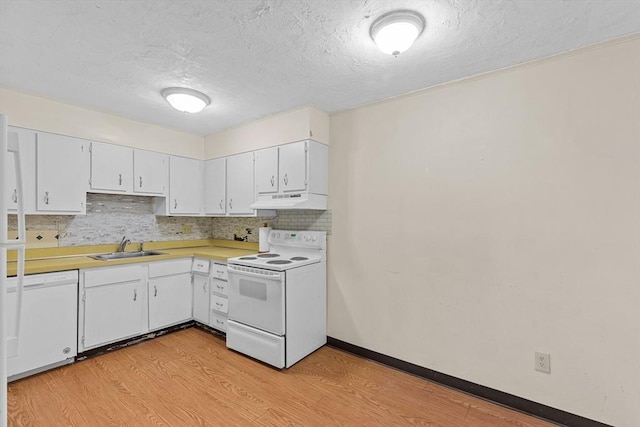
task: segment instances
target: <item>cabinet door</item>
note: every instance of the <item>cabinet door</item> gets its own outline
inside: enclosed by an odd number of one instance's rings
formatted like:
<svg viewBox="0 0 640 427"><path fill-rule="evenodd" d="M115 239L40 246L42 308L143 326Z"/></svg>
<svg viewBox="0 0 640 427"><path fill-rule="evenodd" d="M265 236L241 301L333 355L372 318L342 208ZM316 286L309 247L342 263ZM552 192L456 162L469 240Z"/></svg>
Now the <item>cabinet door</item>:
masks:
<svg viewBox="0 0 640 427"><path fill-rule="evenodd" d="M134 192L156 194L165 194L167 184L169 156L165 154L142 150L134 150L134 188Z"/></svg>
<svg viewBox="0 0 640 427"><path fill-rule="evenodd" d="M226 158L207 160L204 165L204 208L205 214L226 214Z"/></svg>
<svg viewBox="0 0 640 427"><path fill-rule="evenodd" d="M202 181L201 164L200 160L171 156L169 174L170 178L169 191L169 214L199 214L201 210Z"/></svg>
<svg viewBox="0 0 640 427"><path fill-rule="evenodd" d="M90 186L92 190L96 190L120 192L128 192L132 191L133 171L133 150L127 147L97 142L92 142L90 148L91 156L91 175Z"/></svg>
<svg viewBox="0 0 640 427"><path fill-rule="evenodd" d="M307 181L306 173L307 169L306 162L306 153L307 147L305 141L284 145L279 148L279 166L280 190L284 192L297 191L302 191L306 190Z"/></svg>
<svg viewBox="0 0 640 427"><path fill-rule="evenodd" d="M143 286L140 280L85 288L84 303L84 322L83 345L85 349L117 341L142 334L144 330L144 310Z"/></svg>
<svg viewBox="0 0 640 427"><path fill-rule="evenodd" d="M154 330L189 320L192 316L192 296L191 275L189 272L170 276L154 278L149 280L149 329Z"/></svg>
<svg viewBox="0 0 640 427"><path fill-rule="evenodd" d="M23 188L26 199L24 201L25 213L30 214L35 213L35 200L36 188L35 184L36 174L36 132L34 131L9 126L9 132L13 132L17 133L19 142L21 163L23 180ZM14 164L14 157L11 152L8 157L9 159L7 166L8 171L6 176L5 187L5 191L6 205L9 212L17 212L18 197Z"/></svg>
<svg viewBox="0 0 640 427"><path fill-rule="evenodd" d="M230 156L227 159L227 213L231 215L250 215L255 212L249 206L255 202L254 191L254 173L253 152Z"/></svg>
<svg viewBox="0 0 640 427"><path fill-rule="evenodd" d="M83 213L88 181L87 160L86 156L88 147L86 141L70 137L45 133L38 133L36 153L37 173L37 192L36 207L38 211L48 212L75 213Z"/></svg>
<svg viewBox="0 0 640 427"><path fill-rule="evenodd" d="M209 277L204 275L194 274L193 279L193 319L204 324L209 324L209 305L210 297L209 282Z"/></svg>
<svg viewBox="0 0 640 427"><path fill-rule="evenodd" d="M279 180L278 177L278 146L261 150L255 152L255 179L256 193L257 195L262 194L277 193Z"/></svg>

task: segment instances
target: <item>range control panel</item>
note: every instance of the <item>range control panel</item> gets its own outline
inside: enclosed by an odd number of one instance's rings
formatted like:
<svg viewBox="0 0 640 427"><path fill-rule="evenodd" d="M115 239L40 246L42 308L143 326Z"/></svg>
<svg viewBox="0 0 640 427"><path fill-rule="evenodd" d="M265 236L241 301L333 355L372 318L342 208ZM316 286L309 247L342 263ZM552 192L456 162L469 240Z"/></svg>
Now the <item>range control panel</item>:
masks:
<svg viewBox="0 0 640 427"><path fill-rule="evenodd" d="M326 247L326 232L316 231L274 230L273 230L269 234L269 242L271 245L290 246L295 247L316 248L321 249Z"/></svg>

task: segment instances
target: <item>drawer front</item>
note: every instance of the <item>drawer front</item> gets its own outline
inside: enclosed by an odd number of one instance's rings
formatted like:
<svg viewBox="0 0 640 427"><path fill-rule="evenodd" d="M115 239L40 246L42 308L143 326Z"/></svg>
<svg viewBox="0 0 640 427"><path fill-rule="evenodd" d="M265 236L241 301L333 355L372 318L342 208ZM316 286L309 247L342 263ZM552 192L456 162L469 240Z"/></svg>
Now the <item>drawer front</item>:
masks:
<svg viewBox="0 0 640 427"><path fill-rule="evenodd" d="M84 276L84 288L109 284L129 282L142 280L143 274L143 267L140 263L135 265L119 266L114 267L90 269L83 272Z"/></svg>
<svg viewBox="0 0 640 427"><path fill-rule="evenodd" d="M211 282L211 291L217 294L227 296L228 294L228 282L214 278Z"/></svg>
<svg viewBox="0 0 640 427"><path fill-rule="evenodd" d="M197 259L196 257L193 262L192 271L195 272L200 273L207 274L209 273L210 265L211 264L209 260Z"/></svg>
<svg viewBox="0 0 640 427"><path fill-rule="evenodd" d="M222 313L227 314L228 312L228 299L225 297L217 295L211 295L211 309Z"/></svg>
<svg viewBox="0 0 640 427"><path fill-rule="evenodd" d="M149 263L149 278L157 277L166 276L191 272L192 260L189 258L182 259Z"/></svg>
<svg viewBox="0 0 640 427"><path fill-rule="evenodd" d="M215 278L222 280L227 280L227 268L226 264L222 264L214 263L213 265L213 269L212 276Z"/></svg>
<svg viewBox="0 0 640 427"><path fill-rule="evenodd" d="M227 329L226 343L227 347L262 361L278 368L284 368L285 364L285 338L281 336L275 335L229 320L227 323Z"/></svg>
<svg viewBox="0 0 640 427"><path fill-rule="evenodd" d="M222 331L225 332L227 331L227 316L218 312L211 310L209 326Z"/></svg>

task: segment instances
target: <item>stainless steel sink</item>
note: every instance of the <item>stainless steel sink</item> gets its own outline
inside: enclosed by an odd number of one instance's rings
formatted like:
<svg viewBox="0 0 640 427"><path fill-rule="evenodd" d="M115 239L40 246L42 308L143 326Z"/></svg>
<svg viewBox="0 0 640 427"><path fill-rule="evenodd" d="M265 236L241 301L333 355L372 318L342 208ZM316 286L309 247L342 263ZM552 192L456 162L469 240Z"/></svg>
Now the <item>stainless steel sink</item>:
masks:
<svg viewBox="0 0 640 427"><path fill-rule="evenodd" d="M153 251L139 251L137 252L118 252L102 254L95 255L91 255L90 258L104 261L122 259L143 257L160 255L164 255L165 253Z"/></svg>

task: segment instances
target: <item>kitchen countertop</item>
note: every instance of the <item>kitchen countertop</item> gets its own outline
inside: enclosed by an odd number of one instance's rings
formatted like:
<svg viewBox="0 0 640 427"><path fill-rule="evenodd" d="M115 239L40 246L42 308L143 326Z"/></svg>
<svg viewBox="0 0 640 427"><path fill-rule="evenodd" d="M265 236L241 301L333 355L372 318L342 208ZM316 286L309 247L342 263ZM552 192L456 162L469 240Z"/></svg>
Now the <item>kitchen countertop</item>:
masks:
<svg viewBox="0 0 640 427"><path fill-rule="evenodd" d="M216 240L202 241L172 242L155 242L145 244L145 250L161 251L163 255L103 261L90 258L89 255L100 253L114 252L113 245L106 245L69 248L57 248L44 251L27 251L27 260L25 264L25 274L45 273L79 269L93 268L136 263L147 263L171 259L194 257L222 261L226 262L228 258L254 254L258 252L258 243L251 243ZM13 260L7 263L7 276L15 276L17 268L17 262ZM128 251L137 249L134 244L126 247Z"/></svg>

